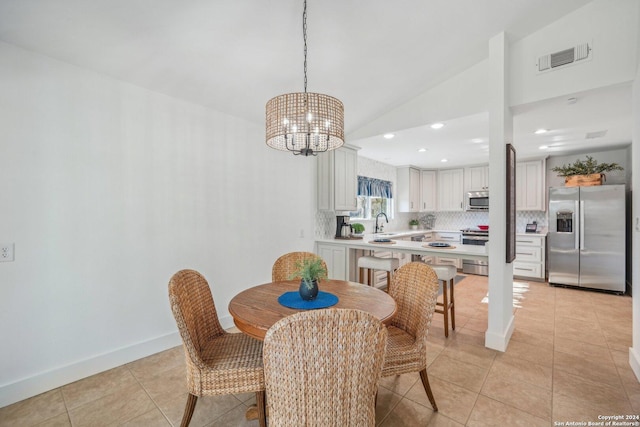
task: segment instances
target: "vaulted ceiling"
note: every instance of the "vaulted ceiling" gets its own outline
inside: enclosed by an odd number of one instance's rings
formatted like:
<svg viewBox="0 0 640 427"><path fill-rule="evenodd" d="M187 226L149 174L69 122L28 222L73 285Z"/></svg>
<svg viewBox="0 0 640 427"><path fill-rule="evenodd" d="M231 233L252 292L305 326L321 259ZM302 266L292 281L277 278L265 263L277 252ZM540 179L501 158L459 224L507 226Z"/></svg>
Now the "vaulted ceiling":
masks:
<svg viewBox="0 0 640 427"><path fill-rule="evenodd" d="M0 40L155 91L202 105L259 123L263 123L265 103L275 95L303 90L302 0L218 0L210 1L140 0L0 0ZM398 2L375 0L360 2L340 0L308 0L308 90L336 96L344 102L347 135L375 118L488 56L488 39L505 30L516 41L590 2L586 0L409 0ZM473 118L463 118L463 123L473 122ZM389 163L401 162L395 156Z"/></svg>

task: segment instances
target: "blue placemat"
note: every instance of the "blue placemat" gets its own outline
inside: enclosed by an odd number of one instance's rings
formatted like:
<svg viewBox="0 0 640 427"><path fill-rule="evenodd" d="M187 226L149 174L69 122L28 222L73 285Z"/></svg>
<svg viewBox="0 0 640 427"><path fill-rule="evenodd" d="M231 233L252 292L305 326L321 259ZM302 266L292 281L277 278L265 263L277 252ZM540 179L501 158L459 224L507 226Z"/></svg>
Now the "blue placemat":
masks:
<svg viewBox="0 0 640 427"><path fill-rule="evenodd" d="M293 291L287 292L278 297L278 302L285 307L297 309L316 309L329 307L335 305L339 300L337 296L327 292L319 291L316 299L309 301L302 299L298 291Z"/></svg>

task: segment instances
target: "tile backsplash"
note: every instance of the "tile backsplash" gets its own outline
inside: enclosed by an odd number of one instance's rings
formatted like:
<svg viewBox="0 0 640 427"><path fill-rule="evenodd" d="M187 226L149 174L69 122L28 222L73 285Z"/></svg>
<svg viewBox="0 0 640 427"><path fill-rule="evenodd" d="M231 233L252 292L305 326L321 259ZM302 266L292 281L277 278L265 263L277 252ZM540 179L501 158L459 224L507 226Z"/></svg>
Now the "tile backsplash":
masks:
<svg viewBox="0 0 640 427"><path fill-rule="evenodd" d="M460 230L466 228L472 228L478 225L488 224L489 213L485 212L431 212L433 213L396 213L394 218L383 224L386 231L403 230L409 230L408 220L415 218L419 219L428 214L435 215L435 221L433 229L442 230ZM330 238L335 235L336 227L336 212L323 211L316 214L316 238ZM527 223L537 222L539 228L543 228L547 227L547 219L546 212L536 211L518 211L516 215L516 232L521 233L525 231L525 227ZM356 220L365 226L367 234L373 232L375 220Z"/></svg>

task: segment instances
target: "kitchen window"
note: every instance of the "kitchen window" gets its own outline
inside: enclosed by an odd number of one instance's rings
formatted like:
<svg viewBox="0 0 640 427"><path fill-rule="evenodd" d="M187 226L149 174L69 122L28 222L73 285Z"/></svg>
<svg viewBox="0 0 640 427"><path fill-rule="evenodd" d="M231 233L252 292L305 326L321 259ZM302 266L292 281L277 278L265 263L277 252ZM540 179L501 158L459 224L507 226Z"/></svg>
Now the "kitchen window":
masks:
<svg viewBox="0 0 640 427"><path fill-rule="evenodd" d="M386 214L389 218L393 218L393 205L392 182L363 176L358 176L358 185L357 210L350 213L350 219L372 219L382 212Z"/></svg>

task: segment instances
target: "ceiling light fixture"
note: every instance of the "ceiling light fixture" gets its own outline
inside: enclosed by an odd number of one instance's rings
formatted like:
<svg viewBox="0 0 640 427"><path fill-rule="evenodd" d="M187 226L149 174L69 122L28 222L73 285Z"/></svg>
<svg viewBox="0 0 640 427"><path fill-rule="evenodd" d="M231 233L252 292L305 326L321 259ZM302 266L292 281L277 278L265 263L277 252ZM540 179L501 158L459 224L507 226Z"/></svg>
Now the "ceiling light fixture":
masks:
<svg viewBox="0 0 640 427"><path fill-rule="evenodd" d="M395 137L395 134L391 133L387 133L382 136L386 139L391 139Z"/></svg>
<svg viewBox="0 0 640 427"><path fill-rule="evenodd" d="M445 158L440 161L444 163L449 161L448 160L448 159Z"/></svg>
<svg viewBox="0 0 640 427"><path fill-rule="evenodd" d="M483 139L481 138L475 138L471 140L471 142L476 143L482 143L483 141Z"/></svg>
<svg viewBox="0 0 640 427"><path fill-rule="evenodd" d="M533 133L538 134L543 134L549 131L546 129L540 128L542 129L538 129Z"/></svg>
<svg viewBox="0 0 640 427"><path fill-rule="evenodd" d="M541 146L540 145L539 149L542 150L548 149L549 147L545 145Z"/></svg>
<svg viewBox="0 0 640 427"><path fill-rule="evenodd" d="M344 144L344 108L342 102L335 98L324 94L307 92L307 1L304 0L303 19L304 61L304 92L284 94L273 98L266 103L266 144L272 148L284 151L291 151L294 155L315 156L319 153L338 148Z"/></svg>
<svg viewBox="0 0 640 427"><path fill-rule="evenodd" d="M425 152L428 150L425 148L421 148L416 151L420 152Z"/></svg>
<svg viewBox="0 0 640 427"><path fill-rule="evenodd" d="M430 127L433 129L440 129L444 127L444 123L433 123Z"/></svg>

